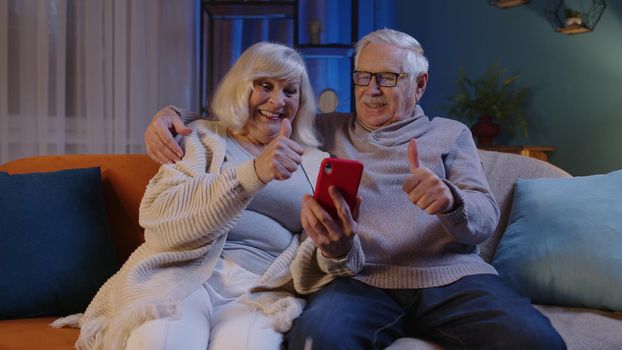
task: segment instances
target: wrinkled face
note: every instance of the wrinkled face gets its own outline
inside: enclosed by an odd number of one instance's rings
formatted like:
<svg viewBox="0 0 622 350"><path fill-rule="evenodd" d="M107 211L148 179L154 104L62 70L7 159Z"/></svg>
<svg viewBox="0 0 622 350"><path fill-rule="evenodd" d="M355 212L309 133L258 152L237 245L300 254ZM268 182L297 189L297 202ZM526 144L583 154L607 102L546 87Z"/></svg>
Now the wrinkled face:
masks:
<svg viewBox="0 0 622 350"><path fill-rule="evenodd" d="M377 84L376 78L372 78L368 86L355 86L356 110L357 117L360 122L369 128L374 129L387 125L410 116L414 110L418 98L415 94L415 84L411 84L410 76L403 76L398 78L397 85L392 87L383 87ZM404 49L388 44L369 43L360 53L357 66L354 70L374 73L385 72L402 73L402 63L406 58L406 53Z"/></svg>
<svg viewBox="0 0 622 350"><path fill-rule="evenodd" d="M282 118L288 118L292 123L298 111L300 97L299 88L300 82L297 80L262 78L256 80L253 84L253 90L250 95L249 100L249 117L243 129L252 138L264 144L268 143L278 135L281 125Z"/></svg>

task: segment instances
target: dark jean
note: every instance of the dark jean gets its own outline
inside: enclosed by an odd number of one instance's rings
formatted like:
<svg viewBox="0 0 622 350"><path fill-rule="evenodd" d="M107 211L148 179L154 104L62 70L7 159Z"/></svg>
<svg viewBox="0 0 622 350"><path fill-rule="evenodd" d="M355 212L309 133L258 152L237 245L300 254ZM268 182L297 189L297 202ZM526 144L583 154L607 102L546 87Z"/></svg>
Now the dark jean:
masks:
<svg viewBox="0 0 622 350"><path fill-rule="evenodd" d="M431 288L399 290L375 288L351 278L339 278L310 296L304 312L294 323L292 329L286 336L287 347L291 350L304 349L305 340L311 337L312 349L383 349L400 337L415 337L428 340L440 345L445 349L544 349L549 350L566 348L565 344L548 319L531 306L530 302L505 285L497 275L482 274L464 277L449 285Z"/></svg>

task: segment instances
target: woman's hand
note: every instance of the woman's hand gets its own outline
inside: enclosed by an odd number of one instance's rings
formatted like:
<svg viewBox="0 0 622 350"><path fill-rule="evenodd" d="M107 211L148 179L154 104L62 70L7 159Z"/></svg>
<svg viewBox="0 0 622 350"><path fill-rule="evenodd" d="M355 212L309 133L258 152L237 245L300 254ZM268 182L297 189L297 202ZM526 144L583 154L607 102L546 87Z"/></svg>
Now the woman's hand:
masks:
<svg viewBox="0 0 622 350"><path fill-rule="evenodd" d="M255 160L255 169L258 176L262 182L267 183L274 179L281 180L287 180L297 169L302 160L303 148L297 143L289 138L292 130L290 120L286 118L281 121L281 127L278 136L267 145L259 156Z"/></svg>

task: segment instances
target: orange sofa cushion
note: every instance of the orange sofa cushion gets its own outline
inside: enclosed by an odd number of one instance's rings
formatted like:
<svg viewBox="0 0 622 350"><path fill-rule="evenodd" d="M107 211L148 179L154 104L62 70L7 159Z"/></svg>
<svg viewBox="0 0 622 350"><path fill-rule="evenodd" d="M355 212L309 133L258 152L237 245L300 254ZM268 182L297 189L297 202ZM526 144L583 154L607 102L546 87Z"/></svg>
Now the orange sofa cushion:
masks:
<svg viewBox="0 0 622 350"><path fill-rule="evenodd" d="M0 320L0 350L66 350L75 349L74 346L79 334L79 329L70 328L56 329L48 325L55 320L55 317L47 317L45 318L39 318L12 320Z"/></svg>
<svg viewBox="0 0 622 350"><path fill-rule="evenodd" d="M59 170L92 167L100 167L101 171L104 197L111 237L121 265L144 239L143 230L138 223L138 209L148 181L154 176L160 166L145 155L62 155L60 156L41 156L20 159L0 165L0 170L12 174L55 171ZM10 320L0 320L0 350L38 350L73 349L79 333L79 329L56 329L48 326L56 317Z"/></svg>

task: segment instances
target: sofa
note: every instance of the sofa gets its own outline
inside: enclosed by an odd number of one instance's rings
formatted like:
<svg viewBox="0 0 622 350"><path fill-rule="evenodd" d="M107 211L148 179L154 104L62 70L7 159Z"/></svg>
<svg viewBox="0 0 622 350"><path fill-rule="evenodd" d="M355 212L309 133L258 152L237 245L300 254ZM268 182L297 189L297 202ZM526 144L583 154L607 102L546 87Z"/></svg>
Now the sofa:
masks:
<svg viewBox="0 0 622 350"><path fill-rule="evenodd" d="M101 182L109 235L120 265L130 254L143 240L143 232L138 223L138 207L145 188L149 180L157 171L158 165L144 155L63 155L59 156L42 156L20 159L0 165L0 172L19 174L96 167L101 168ZM517 155L481 150L480 155L485 172L501 210L501 219L495 234L480 246L481 256L488 261L492 260L509 220L513 199L514 190L517 179L571 177L568 173L546 162ZM539 310L548 316L567 344L569 349L622 349L622 314L589 308L547 305L535 305ZM78 329L63 328L59 329L49 326L59 315L49 315L38 317L0 320L0 350L72 349L79 333ZM396 341L389 349L439 349L434 344L413 338L403 338Z"/></svg>

